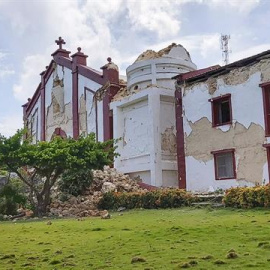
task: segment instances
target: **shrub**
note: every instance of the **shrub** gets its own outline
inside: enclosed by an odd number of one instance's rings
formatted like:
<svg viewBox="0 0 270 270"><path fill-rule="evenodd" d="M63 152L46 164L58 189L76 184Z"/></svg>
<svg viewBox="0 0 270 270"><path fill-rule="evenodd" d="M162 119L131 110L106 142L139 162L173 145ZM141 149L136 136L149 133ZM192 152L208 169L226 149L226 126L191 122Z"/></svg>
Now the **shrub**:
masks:
<svg viewBox="0 0 270 270"><path fill-rule="evenodd" d="M0 214L7 215L14 215L17 213L17 209L19 205L25 205L26 201L26 197L21 193L20 194L20 189L17 185L10 182L3 187L0 192Z"/></svg>
<svg viewBox="0 0 270 270"><path fill-rule="evenodd" d="M60 191L76 196L83 194L86 189L89 188L91 184L93 179L93 175L92 170L82 169L80 170L69 170L65 172L62 176L60 182L59 180L59 185Z"/></svg>
<svg viewBox="0 0 270 270"><path fill-rule="evenodd" d="M226 191L225 194L223 201L225 205L225 206L230 207L245 208L262 207L269 207L270 205L270 185L264 186L249 187L241 188L231 188Z"/></svg>
<svg viewBox="0 0 270 270"><path fill-rule="evenodd" d="M172 208L191 205L191 203L197 200L195 196L183 190L179 189L162 189L158 190L143 192L119 193L111 192L105 193L99 202L98 207L101 209L116 209L120 207L124 207L128 209L141 208L149 209L166 208Z"/></svg>

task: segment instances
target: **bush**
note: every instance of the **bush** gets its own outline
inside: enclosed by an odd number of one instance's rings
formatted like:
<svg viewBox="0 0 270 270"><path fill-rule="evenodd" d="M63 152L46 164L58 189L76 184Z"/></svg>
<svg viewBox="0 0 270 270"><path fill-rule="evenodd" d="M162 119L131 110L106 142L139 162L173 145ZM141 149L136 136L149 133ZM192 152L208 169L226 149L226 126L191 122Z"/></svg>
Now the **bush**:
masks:
<svg viewBox="0 0 270 270"><path fill-rule="evenodd" d="M111 192L105 193L99 202L98 207L101 209L116 209L120 207L124 207L128 209L141 208L149 209L166 208L174 208L184 206L189 206L193 202L197 200L195 196L183 190L179 189L162 189L158 190L143 192L119 193Z"/></svg>
<svg viewBox="0 0 270 270"><path fill-rule="evenodd" d="M19 187L11 182L10 182L3 187L0 192L0 214L5 215L14 215L17 213L17 209L19 205L25 205L27 200L25 196L21 193Z"/></svg>
<svg viewBox="0 0 270 270"><path fill-rule="evenodd" d="M270 185L264 186L249 187L241 188L234 188L228 189L225 193L225 195L223 201L225 205L225 206L230 207L243 208L264 207L269 207L270 205Z"/></svg>
<svg viewBox="0 0 270 270"><path fill-rule="evenodd" d="M93 175L92 170L86 170L80 169L82 170L69 170L65 172L62 176L61 180L59 181L59 185L60 191L76 196L83 194L86 189L90 187L91 184L93 179Z"/></svg>

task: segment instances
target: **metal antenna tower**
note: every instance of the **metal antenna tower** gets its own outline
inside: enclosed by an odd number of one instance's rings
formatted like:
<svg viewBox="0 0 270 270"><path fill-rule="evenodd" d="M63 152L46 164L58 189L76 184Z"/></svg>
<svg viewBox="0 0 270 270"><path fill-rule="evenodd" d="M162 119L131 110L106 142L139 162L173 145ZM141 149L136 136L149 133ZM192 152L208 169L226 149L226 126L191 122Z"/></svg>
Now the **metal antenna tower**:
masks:
<svg viewBox="0 0 270 270"><path fill-rule="evenodd" d="M229 63L229 53L231 53L231 50L230 52L228 44L230 37L230 35L222 35L221 33L221 38L220 38L222 54L222 60L225 66L226 65Z"/></svg>

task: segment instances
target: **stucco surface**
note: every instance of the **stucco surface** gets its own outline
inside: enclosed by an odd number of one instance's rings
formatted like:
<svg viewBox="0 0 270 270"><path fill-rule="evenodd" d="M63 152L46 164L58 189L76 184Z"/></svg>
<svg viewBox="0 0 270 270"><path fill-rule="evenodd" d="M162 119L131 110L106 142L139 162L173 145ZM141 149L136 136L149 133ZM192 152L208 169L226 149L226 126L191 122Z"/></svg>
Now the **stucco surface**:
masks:
<svg viewBox="0 0 270 270"><path fill-rule="evenodd" d="M263 166L266 161L266 155L264 147L262 145L264 141L264 129L259 125L252 123L249 128L246 128L238 122L226 132L224 132L217 128L212 128L211 122L205 117L196 122L190 124L192 130L189 136L185 137L186 145L186 156L191 156L195 159L200 161L207 162L213 159L212 151L226 149L235 148L235 152L237 161L237 180L246 180L255 183L261 183L263 176Z"/></svg>
<svg viewBox="0 0 270 270"><path fill-rule="evenodd" d="M46 139L50 141L55 130L55 128L60 128L64 131L66 132L67 136L72 136L73 129L72 112L72 107L71 103L69 103L64 105L64 111L56 114L53 111L53 104L52 104L47 108L46 127Z"/></svg>

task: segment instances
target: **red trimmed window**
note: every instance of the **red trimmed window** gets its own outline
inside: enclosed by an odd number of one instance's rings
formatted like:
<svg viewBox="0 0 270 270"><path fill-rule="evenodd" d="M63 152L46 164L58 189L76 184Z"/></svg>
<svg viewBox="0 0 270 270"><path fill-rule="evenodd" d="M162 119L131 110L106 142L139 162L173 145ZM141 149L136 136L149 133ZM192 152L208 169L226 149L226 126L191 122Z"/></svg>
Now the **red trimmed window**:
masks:
<svg viewBox="0 0 270 270"><path fill-rule="evenodd" d="M229 94L215 98L208 100L211 102L212 108L212 125L213 127L218 126L229 124L233 123L232 122L232 116L231 99L231 95Z"/></svg>
<svg viewBox="0 0 270 270"><path fill-rule="evenodd" d="M236 172L235 157L235 153L234 149L227 149L225 150L216 151L210 152L214 155L215 173L215 179L218 180L232 179L236 179Z"/></svg>
<svg viewBox="0 0 270 270"><path fill-rule="evenodd" d="M263 102L264 108L265 126L265 132L266 136L270 136L270 85L267 85L262 88L263 90Z"/></svg>

